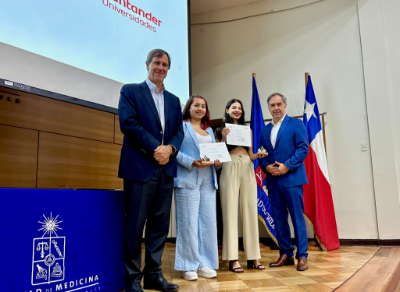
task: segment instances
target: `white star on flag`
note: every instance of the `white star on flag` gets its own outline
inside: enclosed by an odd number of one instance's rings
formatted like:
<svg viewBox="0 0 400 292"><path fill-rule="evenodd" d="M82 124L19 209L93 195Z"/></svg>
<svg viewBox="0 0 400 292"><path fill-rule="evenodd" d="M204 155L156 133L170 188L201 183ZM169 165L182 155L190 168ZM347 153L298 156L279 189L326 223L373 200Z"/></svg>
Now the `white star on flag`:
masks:
<svg viewBox="0 0 400 292"><path fill-rule="evenodd" d="M317 118L315 114L314 109L316 103L310 104L307 100L306 102L306 106L304 112L307 116L307 121L309 121L312 115L313 116L316 118Z"/></svg>

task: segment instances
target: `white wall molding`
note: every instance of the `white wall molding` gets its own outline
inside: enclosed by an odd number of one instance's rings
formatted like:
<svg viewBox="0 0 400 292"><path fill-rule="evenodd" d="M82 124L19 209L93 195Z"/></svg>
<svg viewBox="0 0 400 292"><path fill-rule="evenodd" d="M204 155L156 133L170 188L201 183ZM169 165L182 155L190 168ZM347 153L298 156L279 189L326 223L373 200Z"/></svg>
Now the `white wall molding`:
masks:
<svg viewBox="0 0 400 292"><path fill-rule="evenodd" d="M210 1L192 1L192 5L191 20L192 25L195 24L221 22L230 21L265 14L281 12L302 7L326 0L272 0L252 1L248 0L230 1L216 1L212 0Z"/></svg>

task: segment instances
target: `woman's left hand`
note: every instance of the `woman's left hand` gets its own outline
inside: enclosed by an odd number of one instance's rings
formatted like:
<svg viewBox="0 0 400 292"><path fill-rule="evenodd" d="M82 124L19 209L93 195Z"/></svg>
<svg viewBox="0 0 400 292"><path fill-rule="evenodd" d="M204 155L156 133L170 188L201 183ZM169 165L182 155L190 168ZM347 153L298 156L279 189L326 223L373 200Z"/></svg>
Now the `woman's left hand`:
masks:
<svg viewBox="0 0 400 292"><path fill-rule="evenodd" d="M263 158L269 155L268 154L267 152L258 152L254 155L256 155L256 158Z"/></svg>
<svg viewBox="0 0 400 292"><path fill-rule="evenodd" d="M221 162L218 160L214 160L214 165L215 167L219 167L222 166L222 162Z"/></svg>

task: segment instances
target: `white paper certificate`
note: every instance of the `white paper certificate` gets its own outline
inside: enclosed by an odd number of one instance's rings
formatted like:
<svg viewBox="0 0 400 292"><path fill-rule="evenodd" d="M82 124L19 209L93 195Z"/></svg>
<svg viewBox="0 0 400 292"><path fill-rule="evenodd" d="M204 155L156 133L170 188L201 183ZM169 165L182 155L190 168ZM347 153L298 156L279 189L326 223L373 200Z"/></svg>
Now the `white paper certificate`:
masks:
<svg viewBox="0 0 400 292"><path fill-rule="evenodd" d="M250 126L240 125L238 125L226 123L226 127L230 130L229 134L227 136L227 144L231 145L244 146L251 147L251 133Z"/></svg>
<svg viewBox="0 0 400 292"><path fill-rule="evenodd" d="M201 159L206 160L208 159L212 161L217 160L217 159L221 162L230 162L231 160L230 156L225 143L223 142L219 142L221 143L207 143L199 144L200 150L200 155Z"/></svg>

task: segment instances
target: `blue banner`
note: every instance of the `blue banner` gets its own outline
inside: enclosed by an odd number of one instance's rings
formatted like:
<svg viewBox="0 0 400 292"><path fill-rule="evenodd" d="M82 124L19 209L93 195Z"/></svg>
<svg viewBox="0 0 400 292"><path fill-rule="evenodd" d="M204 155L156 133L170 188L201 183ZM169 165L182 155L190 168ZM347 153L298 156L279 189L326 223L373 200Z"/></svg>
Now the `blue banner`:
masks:
<svg viewBox="0 0 400 292"><path fill-rule="evenodd" d="M257 158L254 162L254 168L257 184L257 197L258 215L259 219L264 225L269 234L276 244L278 245L276 234L275 225L269 200L268 193L266 186L266 177L263 171L259 165ZM265 125L257 88L256 83L254 76L253 75L252 86L252 104L251 121L250 126L252 130L253 136L253 153L257 153L260 146L259 143L259 138L261 130Z"/></svg>
<svg viewBox="0 0 400 292"><path fill-rule="evenodd" d="M0 189L0 219L2 226L0 230L1 246L1 258L0 291L15 292L70 292L99 291L118 292L124 289L123 279L124 275L122 257L122 243L124 216L123 199L123 192L113 191L102 191L19 189Z"/></svg>

